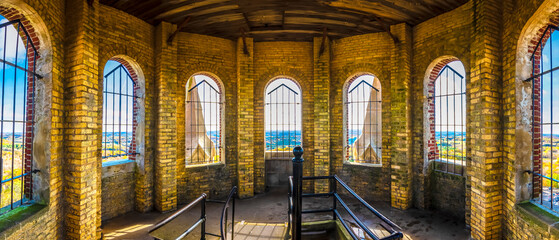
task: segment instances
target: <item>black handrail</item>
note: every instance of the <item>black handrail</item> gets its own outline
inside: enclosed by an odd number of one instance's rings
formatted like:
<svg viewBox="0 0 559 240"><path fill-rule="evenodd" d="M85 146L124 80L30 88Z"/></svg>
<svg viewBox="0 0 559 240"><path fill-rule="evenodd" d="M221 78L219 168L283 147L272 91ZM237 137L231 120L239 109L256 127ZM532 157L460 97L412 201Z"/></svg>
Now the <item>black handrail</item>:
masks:
<svg viewBox="0 0 559 240"><path fill-rule="evenodd" d="M235 200L237 192L237 187L233 186L230 192L226 201L212 200L208 200L206 194L204 193L199 197L187 205L178 210L170 216L157 223L153 228L148 231L149 234L167 224L176 218L183 213L191 209L198 204L201 203L201 215L199 219L176 239L177 240L183 239L188 235L195 229L200 226L201 228L201 235L200 239L205 240L207 235L218 237L223 240L227 239L227 232L228 210L231 202L232 208L232 240L234 236L234 230L235 204ZM220 221L220 235L206 232L206 227L205 225L207 220L206 215L206 202L217 203L223 203L224 205L221 216Z"/></svg>
<svg viewBox="0 0 559 240"><path fill-rule="evenodd" d="M225 240L226 238L227 240L227 221L228 217L227 215L230 201L232 201L232 226L231 239L234 239L234 229L235 221L234 223L235 213L235 199L237 192L237 188L235 185L231 190L229 195L225 203L223 208L221 217L220 222L221 239ZM225 217L225 222L224 220Z"/></svg>
<svg viewBox="0 0 559 240"><path fill-rule="evenodd" d="M183 213L194 207L197 204L201 202L201 216L199 220L187 230L180 235L177 239L181 239L185 237L193 231L197 227L201 224L201 240L205 239L206 232L205 231L205 221L206 223L205 207L207 195L205 193L201 194L202 195L184 207L180 209L174 213L170 216L157 223L153 228L148 231L149 234L156 230L160 228L176 218Z"/></svg>
<svg viewBox="0 0 559 240"><path fill-rule="evenodd" d="M295 158L293 160L294 176L289 178L289 214L288 230L290 230L293 239L300 239L301 234L300 230L300 226L302 218L302 214L318 213L325 212L332 212L333 220L339 219L341 223L351 236L355 240L359 239L353 231L342 217L337 208L337 203L340 203L341 207L356 221L358 226L371 238L375 240L382 240L403 239L403 234L401 228L379 212L358 195L342 180L337 175L327 176L315 176L303 177L299 174L294 173L302 173L302 148L296 147L294 151ZM382 221L380 225L390 233L391 235L381 238L374 234L349 208L345 202L341 198L337 190L337 184L339 184L364 206ZM326 193L306 194L301 193L302 187L302 180L322 180L329 179L331 188L330 192ZM332 208L324 209L315 209L302 211L301 200L304 197L333 197ZM299 223L299 229L293 227L293 225L297 226ZM298 189L301 194L293 194L298 192ZM299 211L292 211L297 208ZM294 200L292 198L300 198Z"/></svg>

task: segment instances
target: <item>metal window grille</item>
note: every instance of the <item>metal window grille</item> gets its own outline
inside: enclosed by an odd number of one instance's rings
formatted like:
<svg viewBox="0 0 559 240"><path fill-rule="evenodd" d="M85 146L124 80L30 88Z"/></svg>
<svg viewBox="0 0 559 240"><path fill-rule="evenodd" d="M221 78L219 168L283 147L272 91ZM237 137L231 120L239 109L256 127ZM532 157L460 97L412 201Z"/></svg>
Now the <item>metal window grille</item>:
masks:
<svg viewBox="0 0 559 240"><path fill-rule="evenodd" d="M559 47L559 28L556 26L548 26L540 38L531 56L532 66L532 76L525 81L532 81L532 123L533 167L532 171L533 191L533 200L538 203L556 212L559 207L559 193L557 190L559 186L559 181L556 175L559 171L556 160L559 155L559 137L557 133L559 122L558 110L558 105L554 104L559 98L558 86L559 76L559 61L557 60Z"/></svg>
<svg viewBox="0 0 559 240"><path fill-rule="evenodd" d="M346 161L351 162L358 163L381 164L382 156L382 99L379 80L371 75L364 75L356 79L350 85L348 89L346 102L345 103L347 116L346 135Z"/></svg>
<svg viewBox="0 0 559 240"><path fill-rule="evenodd" d="M34 120L34 94L36 78L42 78L35 72L36 68L37 49L33 46L33 41L20 20L16 20L0 24L0 31L1 85L0 100L1 104L0 115L0 146L0 153L1 159L0 170L2 187L0 193L0 215L32 200L32 173L39 172L32 169L32 156Z"/></svg>
<svg viewBox="0 0 559 240"><path fill-rule="evenodd" d="M185 122L186 126L186 137L185 135L186 145L185 151L186 155L186 163L190 165L218 163L222 161L222 113L223 105L221 89L216 81L205 75L197 75L192 77L186 87L186 105L185 112L191 120Z"/></svg>
<svg viewBox="0 0 559 240"><path fill-rule="evenodd" d="M277 79L269 84L266 89L265 100L265 116L266 120L265 133L265 159L269 160L274 159L282 159L291 158L293 147L302 145L301 116L301 96L299 87L292 81L288 79Z"/></svg>
<svg viewBox="0 0 559 240"><path fill-rule="evenodd" d="M466 91L465 78L449 65L446 65L439 73L435 81L435 94L434 98L435 112L434 116L435 122L435 138L437 146L433 168L437 171L462 175L464 174L466 159Z"/></svg>
<svg viewBox="0 0 559 240"><path fill-rule="evenodd" d="M134 120L136 115L135 106L135 82L126 68L120 64L108 72L104 77L104 89L103 96L104 100L103 115L103 131L102 154L103 162L123 160L133 160L135 154L134 141L135 127Z"/></svg>

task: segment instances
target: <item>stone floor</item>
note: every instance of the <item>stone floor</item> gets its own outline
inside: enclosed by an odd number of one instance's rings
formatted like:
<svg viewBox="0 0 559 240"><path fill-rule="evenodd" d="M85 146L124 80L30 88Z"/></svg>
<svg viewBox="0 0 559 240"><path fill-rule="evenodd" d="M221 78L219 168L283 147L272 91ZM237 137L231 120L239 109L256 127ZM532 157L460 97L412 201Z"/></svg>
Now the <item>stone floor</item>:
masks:
<svg viewBox="0 0 559 240"><path fill-rule="evenodd" d="M237 200L235 223L236 239L282 239L287 219L287 189L278 188L249 199ZM380 202L371 202L371 205L401 227L407 239L456 239L460 240L469 238L469 233L463 221L439 213L414 209L403 211L391 208L388 203ZM162 214L153 212L143 214L132 212L110 220L103 223L103 232L106 239L154 239L148 235L148 231L153 225L171 214L171 213ZM153 233L156 236L166 239L174 239L191 226L200 215L200 208L196 207L188 212L183 214L169 224ZM365 224L378 233L379 220L358 202L347 197L343 199L360 219L364 220ZM206 212L208 221L206 225L207 232L219 234L219 219L221 215L222 204L208 202ZM305 210L312 209L329 208L332 203L331 198L315 198L311 199L304 199L303 206ZM331 219L331 214L314 214L304 216L304 222ZM184 239L200 239L200 232L199 228ZM350 216L342 212L346 220L354 225ZM206 239L216 239L211 236Z"/></svg>

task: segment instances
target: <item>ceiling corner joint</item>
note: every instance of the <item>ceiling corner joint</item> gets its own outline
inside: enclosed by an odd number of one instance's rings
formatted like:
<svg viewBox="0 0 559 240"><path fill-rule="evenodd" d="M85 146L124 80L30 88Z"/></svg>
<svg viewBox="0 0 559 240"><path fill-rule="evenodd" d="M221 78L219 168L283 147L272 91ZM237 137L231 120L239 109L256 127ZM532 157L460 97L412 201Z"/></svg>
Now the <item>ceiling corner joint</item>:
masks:
<svg viewBox="0 0 559 240"><path fill-rule="evenodd" d="M167 43L170 44L171 44L174 39L179 32L180 31L182 30L191 19L191 16L188 16L178 25L176 30L171 34L167 40Z"/></svg>

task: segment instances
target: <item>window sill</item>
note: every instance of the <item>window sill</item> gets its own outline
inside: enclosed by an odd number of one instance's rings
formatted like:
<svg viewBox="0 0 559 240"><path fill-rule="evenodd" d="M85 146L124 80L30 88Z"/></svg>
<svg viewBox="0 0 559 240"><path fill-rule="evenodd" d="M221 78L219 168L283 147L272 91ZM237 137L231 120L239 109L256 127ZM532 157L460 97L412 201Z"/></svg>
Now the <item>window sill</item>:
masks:
<svg viewBox="0 0 559 240"><path fill-rule="evenodd" d="M102 167L108 167L118 165L130 163L136 162L135 161L127 159L119 159L121 160L116 160L105 162L102 163Z"/></svg>
<svg viewBox="0 0 559 240"><path fill-rule="evenodd" d="M207 167L210 168L208 167L221 166L225 166L225 163L223 162L219 162L215 163L202 164L190 165L186 165L185 167L186 169L197 168Z"/></svg>
<svg viewBox="0 0 559 240"><path fill-rule="evenodd" d="M517 212L518 212L520 217L525 221L532 227L538 228L537 230L540 232L548 232L556 238L559 237L559 217L555 214L551 213L547 210L529 201L525 201L516 205Z"/></svg>
<svg viewBox="0 0 559 240"><path fill-rule="evenodd" d="M103 179L109 177L115 176L115 175L134 172L135 168L135 161L130 160L126 159L121 159L123 160L118 160L107 162L102 163L102 177Z"/></svg>
<svg viewBox="0 0 559 240"><path fill-rule="evenodd" d="M360 166L374 168L381 168L382 166L382 164L363 163L359 163L344 161L344 165L356 166Z"/></svg>
<svg viewBox="0 0 559 240"><path fill-rule="evenodd" d="M22 225L34 220L46 213L46 205L37 204L36 202L32 204L18 207L5 214L0 217L0 232L6 236L10 234L10 231L5 230L15 230L13 231L20 229L15 227L17 225Z"/></svg>

